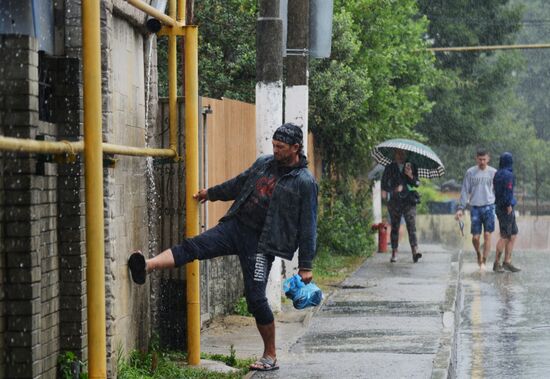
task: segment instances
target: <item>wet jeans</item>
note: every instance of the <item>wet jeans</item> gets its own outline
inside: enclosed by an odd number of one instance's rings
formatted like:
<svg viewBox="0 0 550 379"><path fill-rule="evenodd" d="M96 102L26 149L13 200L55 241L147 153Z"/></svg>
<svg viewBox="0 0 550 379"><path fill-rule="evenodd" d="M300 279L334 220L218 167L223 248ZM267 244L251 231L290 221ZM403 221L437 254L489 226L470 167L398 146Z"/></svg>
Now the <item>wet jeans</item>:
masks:
<svg viewBox="0 0 550 379"><path fill-rule="evenodd" d="M388 210L390 215L391 227L391 232L390 236L391 242L391 246L394 250L398 248L399 230L402 216L404 217L409 237L410 247L414 250L417 246L416 225L415 221L416 215L416 206L414 205L404 204L399 201L394 201L390 200L388 203Z"/></svg>
<svg viewBox="0 0 550 379"><path fill-rule="evenodd" d="M270 324L274 319L266 297L266 287L269 274L274 257L270 255L257 254L257 247L260 233L238 221L234 216L198 236L184 240L181 244L171 248L177 268L196 259L203 260L221 256L238 255L242 270L244 280L245 294L249 310L254 316L258 324L263 325Z"/></svg>

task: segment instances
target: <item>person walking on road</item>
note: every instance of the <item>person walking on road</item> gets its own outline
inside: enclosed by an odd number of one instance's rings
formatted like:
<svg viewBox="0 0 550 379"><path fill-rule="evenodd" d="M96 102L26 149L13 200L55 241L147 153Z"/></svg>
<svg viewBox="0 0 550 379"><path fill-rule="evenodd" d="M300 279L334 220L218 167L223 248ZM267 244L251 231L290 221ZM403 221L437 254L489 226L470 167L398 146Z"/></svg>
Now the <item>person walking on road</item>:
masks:
<svg viewBox="0 0 550 379"><path fill-rule="evenodd" d="M381 181L382 196L385 200L389 195L389 199L387 205L390 216L391 230L390 236L392 252L390 262L395 263L397 260L399 237L399 233L401 218L404 217L409 237L409 242L411 247L413 263L417 263L422 256L418 251L418 246L416 232L416 208L419 198L413 188L419 186L418 172L416 166L410 162L406 161L406 151L398 149L395 152L394 161L385 168Z"/></svg>
<svg viewBox="0 0 550 379"><path fill-rule="evenodd" d="M495 175L493 182L495 193L496 214L499 222L500 238L496 247L496 255L493 270L496 272L503 272L505 269L511 272L522 271L511 263L512 252L518 232L514 209L516 202L514 195L514 191L515 177L513 173L513 157L511 153L505 152L500 157L499 168ZM505 252L504 261L501 266L500 259L503 251Z"/></svg>
<svg viewBox="0 0 550 379"><path fill-rule="evenodd" d="M468 204L470 206L472 242L477 256L477 262L481 270L485 270L486 261L491 249L491 235L494 231L495 225L495 196L493 186L493 181L496 171L493 167L489 166L490 156L487 150L483 149L478 149L476 153L476 166L471 167L467 170L463 181L460 199L455 217L457 220L462 218L464 210ZM480 236L483 231L483 254L480 248Z"/></svg>
<svg viewBox="0 0 550 379"><path fill-rule="evenodd" d="M307 168L307 160L303 152L303 132L298 126L288 123L278 127L273 136L273 155L260 156L251 167L234 178L207 189L202 189L192 197L201 202L222 200L234 202L226 214L217 225L198 236L184 240L181 244L173 247L150 259L146 259L141 252L136 252L130 256L128 264L133 281L138 284L143 284L147 274L154 270L178 267L197 259L202 260L228 255L238 254L243 274L246 298L249 310L253 315L264 345L263 356L249 367L253 370L268 371L278 369L276 355L274 318L266 296L266 285L274 257L279 257L290 260L298 248L299 274L303 282L308 283L312 280L312 264L316 251L317 202L318 186L312 174Z"/></svg>

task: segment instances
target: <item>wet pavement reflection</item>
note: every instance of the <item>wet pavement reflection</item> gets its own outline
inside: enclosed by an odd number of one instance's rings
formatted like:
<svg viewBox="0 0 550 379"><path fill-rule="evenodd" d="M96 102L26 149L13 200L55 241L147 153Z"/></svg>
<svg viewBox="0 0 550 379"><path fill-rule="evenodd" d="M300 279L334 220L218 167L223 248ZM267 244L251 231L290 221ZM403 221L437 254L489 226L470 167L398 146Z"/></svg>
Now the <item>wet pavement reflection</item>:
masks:
<svg viewBox="0 0 550 379"><path fill-rule="evenodd" d="M550 268L548 264L550 252L538 251L516 251L512 260L523 270L518 273L495 273L490 269L483 273L479 271L472 252L464 252L464 263L462 269L462 309L457 342L457 377L463 378L550 378L550 302L548 301L550 293ZM492 268L492 263L487 266Z"/></svg>

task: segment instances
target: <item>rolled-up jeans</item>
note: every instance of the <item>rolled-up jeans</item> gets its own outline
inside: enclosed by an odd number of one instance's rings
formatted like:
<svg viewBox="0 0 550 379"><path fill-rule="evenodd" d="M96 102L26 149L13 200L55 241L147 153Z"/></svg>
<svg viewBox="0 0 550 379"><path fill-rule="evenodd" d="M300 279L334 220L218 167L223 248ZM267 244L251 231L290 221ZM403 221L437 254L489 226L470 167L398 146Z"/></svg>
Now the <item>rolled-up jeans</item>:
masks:
<svg viewBox="0 0 550 379"><path fill-rule="evenodd" d="M196 259L203 260L221 256L238 255L243 275L245 290L245 294L249 310L255 318L258 324L263 325L270 324L274 319L273 314L269 306L266 294L267 281L274 257L270 255L261 254L257 253L257 249L259 237L259 232L245 225L234 217L220 223L214 227L195 237L184 240L181 244L175 246L171 249L177 268Z"/></svg>

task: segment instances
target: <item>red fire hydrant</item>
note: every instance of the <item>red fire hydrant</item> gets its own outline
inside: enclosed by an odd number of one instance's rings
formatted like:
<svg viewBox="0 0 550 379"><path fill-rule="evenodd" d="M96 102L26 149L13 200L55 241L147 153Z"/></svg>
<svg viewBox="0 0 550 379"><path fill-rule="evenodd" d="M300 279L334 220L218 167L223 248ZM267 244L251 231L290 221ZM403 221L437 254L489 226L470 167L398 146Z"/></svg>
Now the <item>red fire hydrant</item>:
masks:
<svg viewBox="0 0 550 379"><path fill-rule="evenodd" d="M382 222L377 224L373 224L371 228L374 231L378 230L378 252L380 253L384 253L388 251L387 246L388 248L389 228L389 224L385 222Z"/></svg>

